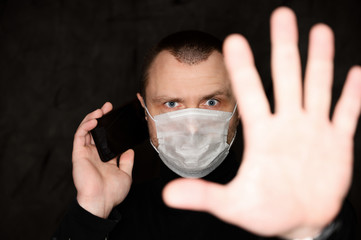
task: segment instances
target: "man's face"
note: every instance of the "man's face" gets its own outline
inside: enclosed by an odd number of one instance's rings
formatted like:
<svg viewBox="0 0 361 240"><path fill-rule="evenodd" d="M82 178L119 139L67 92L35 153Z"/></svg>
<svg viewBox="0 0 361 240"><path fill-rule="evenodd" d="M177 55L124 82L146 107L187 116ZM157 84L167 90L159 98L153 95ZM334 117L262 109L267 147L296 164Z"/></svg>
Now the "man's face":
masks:
<svg viewBox="0 0 361 240"><path fill-rule="evenodd" d="M157 56L150 67L148 83L145 90L146 97L145 102L151 115L155 116L160 114L187 108L198 108L223 111L232 112L234 108L235 103L227 73L225 68L222 54L215 51L206 60L194 65L190 65L180 62L172 55L167 51L162 51ZM148 124L150 137L153 144L158 147L157 137L155 124L150 118L146 117ZM231 119L228 134L227 142L230 143L234 136L238 121L236 112ZM143 106L142 98L138 93L138 98Z"/></svg>

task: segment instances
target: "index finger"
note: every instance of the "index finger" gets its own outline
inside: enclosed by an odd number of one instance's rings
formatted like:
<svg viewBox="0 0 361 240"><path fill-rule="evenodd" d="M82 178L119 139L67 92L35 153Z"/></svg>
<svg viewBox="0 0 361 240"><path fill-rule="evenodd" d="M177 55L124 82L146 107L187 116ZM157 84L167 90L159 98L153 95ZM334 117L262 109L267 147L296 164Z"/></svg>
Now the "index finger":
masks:
<svg viewBox="0 0 361 240"><path fill-rule="evenodd" d="M97 109L90 113L86 115L86 117L82 120L81 124L92 119L96 119L101 117L111 111L113 107L111 103L110 102L106 102L100 109Z"/></svg>
<svg viewBox="0 0 361 240"><path fill-rule="evenodd" d="M247 41L243 36L237 35L231 35L226 40L224 44L224 53L226 66L230 77L234 94L237 100L239 114L242 118L242 120L245 124L250 123L258 119L262 119L270 114L270 109L267 98L263 89L262 83L254 63L252 51Z"/></svg>

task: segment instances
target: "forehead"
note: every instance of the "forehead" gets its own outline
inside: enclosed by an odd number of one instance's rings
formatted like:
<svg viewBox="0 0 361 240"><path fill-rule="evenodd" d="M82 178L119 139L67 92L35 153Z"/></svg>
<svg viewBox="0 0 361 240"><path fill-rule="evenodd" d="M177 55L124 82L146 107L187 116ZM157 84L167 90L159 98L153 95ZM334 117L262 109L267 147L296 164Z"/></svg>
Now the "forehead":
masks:
<svg viewBox="0 0 361 240"><path fill-rule="evenodd" d="M146 94L147 98L162 96L179 97L183 98L192 97L199 97L216 92L223 92L231 95L231 89L222 54L215 51L206 60L193 65L180 62L168 51L162 51L157 56L150 67L148 77L148 83L146 89Z"/></svg>

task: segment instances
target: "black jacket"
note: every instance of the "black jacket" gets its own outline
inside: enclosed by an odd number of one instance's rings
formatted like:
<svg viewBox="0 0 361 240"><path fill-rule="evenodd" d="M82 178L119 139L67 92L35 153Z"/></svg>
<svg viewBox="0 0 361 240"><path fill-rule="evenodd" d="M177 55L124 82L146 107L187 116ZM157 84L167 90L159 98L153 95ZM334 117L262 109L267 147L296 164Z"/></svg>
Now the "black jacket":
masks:
<svg viewBox="0 0 361 240"><path fill-rule="evenodd" d="M113 209L108 219L103 219L95 216L80 207L76 201L73 202L68 212L53 237L53 239L123 239L140 239L144 240L149 239L188 239L225 239L229 240L234 239L243 240L260 239L278 239L276 238L266 238L257 236L242 229L226 223L207 213L181 210L169 208L163 202L161 196L161 192L166 183L174 179L179 177L165 166L155 154L153 150L151 156L147 155L148 159L153 157L159 166L158 176L150 180L137 184L133 184L129 194L123 203ZM355 240L354 231L356 224L355 216L349 204L345 204L333 226L332 236L328 236L324 239L335 240ZM239 163L237 155L231 152L225 160L215 171L208 175L205 179L223 184L229 182L236 174L240 163ZM138 165L133 166L136 170Z"/></svg>

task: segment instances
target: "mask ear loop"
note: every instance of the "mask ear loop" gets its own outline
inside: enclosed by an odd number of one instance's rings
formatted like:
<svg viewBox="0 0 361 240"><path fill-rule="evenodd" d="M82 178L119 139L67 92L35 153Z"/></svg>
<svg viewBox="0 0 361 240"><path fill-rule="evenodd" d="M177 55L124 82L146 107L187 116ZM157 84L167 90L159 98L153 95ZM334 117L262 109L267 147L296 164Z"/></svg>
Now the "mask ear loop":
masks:
<svg viewBox="0 0 361 240"><path fill-rule="evenodd" d="M150 113L146 105L143 100L145 109L149 117L155 122L156 122L156 121ZM232 115L226 120L228 121L232 118L237 108L237 103L236 103L234 108L232 112ZM236 130L233 138L232 139L231 143L229 145L228 149L230 149L235 139L237 132L237 130ZM151 140L152 139L148 139L150 140L150 143L155 150L156 150L158 154L159 153L158 149L155 147Z"/></svg>
<svg viewBox="0 0 361 240"><path fill-rule="evenodd" d="M230 145L229 143L228 151L230 149L234 141L237 134L237 130L236 128L234 135L234 137L232 139Z"/></svg>
<svg viewBox="0 0 361 240"><path fill-rule="evenodd" d="M143 102L144 106L147 113L150 118L155 122L156 122L152 115L150 113L144 101Z"/></svg>
<svg viewBox="0 0 361 240"><path fill-rule="evenodd" d="M155 147L150 138L149 139L151 145L155 150L159 155L159 150Z"/></svg>
<svg viewBox="0 0 361 240"><path fill-rule="evenodd" d="M237 103L236 103L234 108L232 112L232 114L227 120L229 121L233 116L237 108Z"/></svg>
<svg viewBox="0 0 361 240"><path fill-rule="evenodd" d="M155 122L157 122L155 120L150 113L147 107L146 106L145 102L143 101L144 106L147 113L150 118ZM149 138L149 140L151 145L155 150L159 155L159 151L158 150L154 145L151 140L151 138Z"/></svg>
<svg viewBox="0 0 361 240"><path fill-rule="evenodd" d="M237 134L237 129L236 129L233 137L230 144L229 143L228 151L230 149L234 141ZM228 121L232 118L237 108L237 103L236 103L231 116L228 118Z"/></svg>

